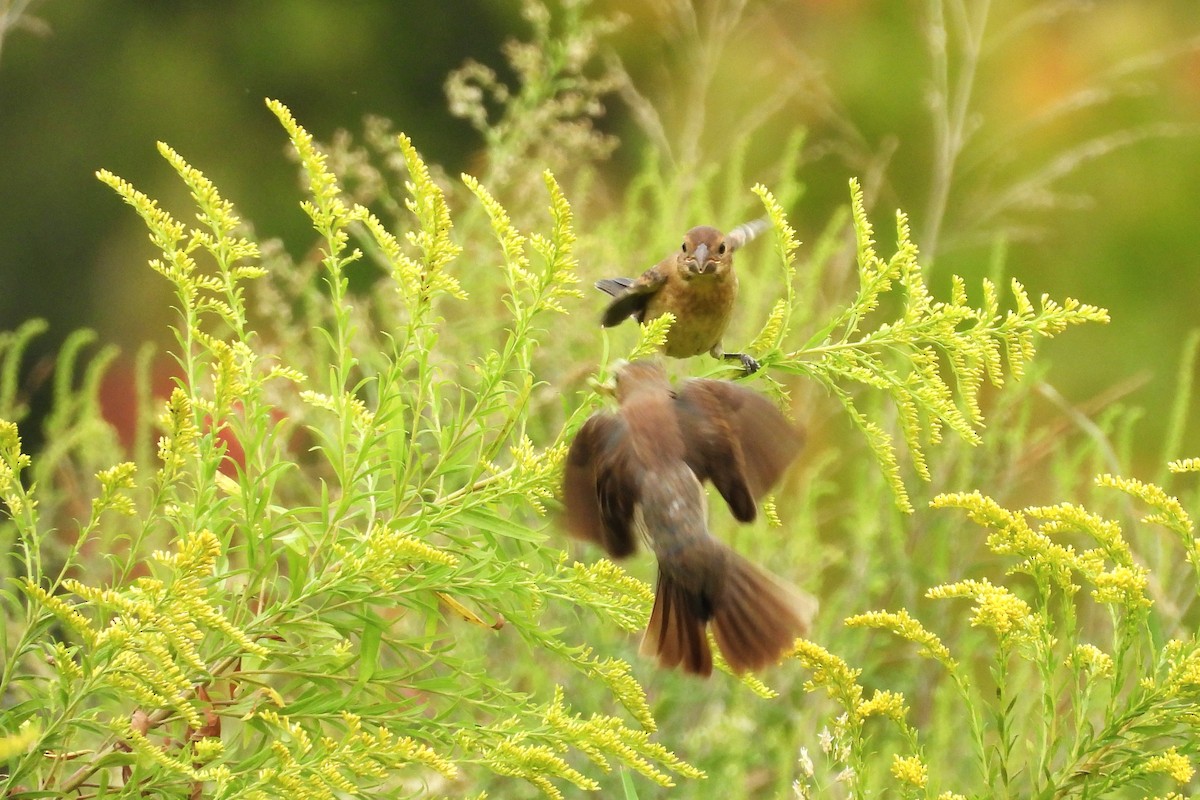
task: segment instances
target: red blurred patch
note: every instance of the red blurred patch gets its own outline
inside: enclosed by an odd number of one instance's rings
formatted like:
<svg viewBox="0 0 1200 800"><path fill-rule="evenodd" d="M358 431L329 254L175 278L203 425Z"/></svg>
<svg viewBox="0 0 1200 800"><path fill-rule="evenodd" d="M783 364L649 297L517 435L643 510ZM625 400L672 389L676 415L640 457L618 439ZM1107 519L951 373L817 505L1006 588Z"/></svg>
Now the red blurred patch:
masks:
<svg viewBox="0 0 1200 800"><path fill-rule="evenodd" d="M117 358L107 371L98 392L102 417L116 430L121 446L129 453L134 447L139 424L139 413L135 367L128 358ZM165 357L154 360L150 371L151 417L152 435L156 440L159 433L156 418L174 388L182 379L177 364L171 359ZM219 469L224 475L235 476L238 468L245 466L244 448L227 426L220 426L215 437L225 446L225 456ZM206 416L202 426L204 432L212 431L215 427L211 417ZM235 413L241 408L240 404L235 404Z"/></svg>

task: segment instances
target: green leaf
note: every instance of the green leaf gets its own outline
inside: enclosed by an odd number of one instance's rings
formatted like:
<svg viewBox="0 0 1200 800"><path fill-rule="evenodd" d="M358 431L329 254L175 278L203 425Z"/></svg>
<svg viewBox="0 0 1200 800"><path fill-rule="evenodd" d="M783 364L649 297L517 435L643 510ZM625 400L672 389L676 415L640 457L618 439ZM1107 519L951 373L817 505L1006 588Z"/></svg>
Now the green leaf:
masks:
<svg viewBox="0 0 1200 800"><path fill-rule="evenodd" d="M534 543L543 543L547 537L544 530L534 529L515 521L503 518L499 511L483 508L470 508L462 511L454 518L464 526L478 529L505 538Z"/></svg>
<svg viewBox="0 0 1200 800"><path fill-rule="evenodd" d="M622 769L620 773L622 786L626 800L639 800L632 776L628 770Z"/></svg>
<svg viewBox="0 0 1200 800"><path fill-rule="evenodd" d="M362 686L369 682L377 669L380 644L385 624L376 614L370 613L363 616L363 627L360 637L358 684Z"/></svg>

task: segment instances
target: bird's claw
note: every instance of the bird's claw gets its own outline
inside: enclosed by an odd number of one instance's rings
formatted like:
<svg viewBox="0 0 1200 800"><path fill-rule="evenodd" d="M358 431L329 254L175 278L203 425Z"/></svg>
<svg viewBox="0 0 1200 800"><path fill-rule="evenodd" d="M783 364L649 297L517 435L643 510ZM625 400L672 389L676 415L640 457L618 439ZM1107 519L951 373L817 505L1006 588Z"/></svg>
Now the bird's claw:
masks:
<svg viewBox="0 0 1200 800"><path fill-rule="evenodd" d="M748 354L744 353L725 353L721 356L727 360L736 360L740 362L746 375L750 375L756 372L761 368L761 364L754 358Z"/></svg>

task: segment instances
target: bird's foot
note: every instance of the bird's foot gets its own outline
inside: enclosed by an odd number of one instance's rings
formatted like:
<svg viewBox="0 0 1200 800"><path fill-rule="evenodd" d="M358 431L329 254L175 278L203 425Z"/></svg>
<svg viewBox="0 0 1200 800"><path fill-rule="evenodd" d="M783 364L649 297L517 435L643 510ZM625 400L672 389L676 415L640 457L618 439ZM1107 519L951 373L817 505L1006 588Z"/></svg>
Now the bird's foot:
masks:
<svg viewBox="0 0 1200 800"><path fill-rule="evenodd" d="M750 375L758 371L761 367L760 363L754 358L748 354L744 353L723 353L722 358L726 360L734 360L739 361L742 365L746 375Z"/></svg>

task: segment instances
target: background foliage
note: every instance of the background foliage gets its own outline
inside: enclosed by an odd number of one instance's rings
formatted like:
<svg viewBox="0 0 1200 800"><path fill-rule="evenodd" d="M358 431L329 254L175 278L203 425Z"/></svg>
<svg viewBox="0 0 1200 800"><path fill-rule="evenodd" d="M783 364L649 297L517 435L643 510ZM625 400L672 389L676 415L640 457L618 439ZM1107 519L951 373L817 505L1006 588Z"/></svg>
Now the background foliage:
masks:
<svg viewBox="0 0 1200 800"><path fill-rule="evenodd" d="M914 6L904 18L875 20L865 9L730 3L601 6L523 4L519 40L498 53L451 34L428 69L456 45L477 59L450 77L434 123L405 105L390 123L376 117L314 149L283 107L273 108L299 149L304 189L295 189L275 121L253 91L236 119L260 119L267 138L244 172L190 139L203 130L194 118L174 136L121 132L122 155L93 162L151 228L162 278L144 269L145 238L109 194L87 219L109 238L85 251L120 267L97 280L102 341L126 338L126 361L85 331L58 343L33 322L2 339L4 428L5 662L6 787L106 788L152 780L166 792L277 792L375 790L511 796L580 786L653 795L650 780L681 782L677 795L939 794L1160 795L1191 780L1196 685L1194 481L1165 467L1187 455L1195 340L1181 303L1190 276L1174 270L1168 295L1144 269L1135 274L1155 313L1139 320L1139 293L1125 292L1123 234L1142 265L1186 234L1188 172L1191 118L1175 104L1195 90L1195 51L1163 3L1126 26L1125 5ZM653 264L698 219L727 227L767 211L777 234L739 254L745 296L731 340L753 343L770 368L754 385L787 398L813 441L774 503L786 535L763 523L738 530L714 514L715 532L822 598L821 623L794 659L760 684L721 677L699 687L632 658L647 589L586 551L577 566L538 509L555 484L562 443L597 401L585 381L606 359L643 346L631 326L603 335L592 324L597 298L575 295L573 282ZM1072 331L1021 379L973 398L992 356L956 362L952 338L993 320L983 278L1006 290L1015 276L1036 299L1028 314L1007 290L997 294L1032 329L1049 324L1036 296L1075 296L1110 308L1115 323ZM282 18L315 31L305 52L323 80L338 75L335 61L317 59L340 26L380 25L382 6L352 22L299 4ZM131 75L190 98L209 83L199 59L188 85L137 67L155 28L181 11L157 10L127 30ZM0 92L15 91L50 44L12 29L1 52ZM37 4L57 36L96 37L84 15ZM1123 158L1135 164L1137 202L1105 202ZM156 137L174 170L123 161ZM147 333L169 333L176 366L136 346ZM851 30L840 51L811 32L815 20ZM866 192L852 228L845 179L857 173ZM474 156L453 155L451 130L481 142ZM853 339L860 330L882 343L880 362ZM1140 475L1183 497L1182 505L1150 484L1096 474ZM716 362L695 359L676 372L718 373ZM1130 375L1148 367L1152 381L1131 397ZM896 205L912 212L914 232L890 216ZM58 230L47 211L25 231ZM1169 178L1153 179L1158 158L1173 162ZM1078 209L1078 191L1094 193L1095 208ZM15 93L26 109L55 102ZM404 87L431 85L399 69ZM226 198L263 231L247 230ZM947 361L920 355L933 342ZM287 102L307 126L305 103Z"/></svg>
<svg viewBox="0 0 1200 800"><path fill-rule="evenodd" d="M804 190L788 207L801 240L810 244L844 200L847 177L861 178L870 209L908 211L922 251L939 256L930 283L943 290L954 272L977 284L991 264L991 224L1042 234L1008 240L1008 271L1034 290L1078 297L1118 312L1113 325L1086 330L1052 345L1055 384L1069 401L1084 403L1118 387L1146 412L1137 453L1148 469L1157 464L1181 341L1193 324L1187 299L1198 295L1190 209L1200 203L1200 140L1193 136L1138 137L1168 125L1185 132L1200 121L1200 71L1193 45L1198 32L1192 0L1136 0L990 3L978 67L969 73L968 114L958 124L973 135L949 182L933 164L938 142L929 100L942 72L929 47L933 8L925 2L890 4L770 0L703 2L698 24L687 17L685 3L609 0L591 3L588 14L623 14L629 21L602 42L622 63L647 103L633 104L627 90L607 98L597 126L620 141L587 195L589 204L620 198L653 141L679 179L724 167L747 131L745 188L771 172L798 126L808 131L801 154ZM34 316L51 320L51 330L34 344L31 358L50 358L70 332L83 324L122 348L126 360L147 339L166 345L170 292L142 273L144 232L91 177L100 166L126 177L163 202L183 202L183 194L141 142L165 141L202 166L265 240L281 237L289 252L302 253L312 240L304 218L279 199L294 195L295 173L280 153L276 127L260 105L263 97L279 97L324 141L370 114L389 119L450 175L479 172L481 140L467 120L450 115L443 89L447 74L472 58L511 79L500 45L531 34L517 0L462 0L450 16L436 0L367 0L351 15L316 0L268 9L238 2L145 4L122 0L99 6L51 0L4 3L43 23L10 29L0 52L0 201L0 328L9 329ZM586 279L651 263L692 220L663 219L644 251L583 253ZM1028 180L1071 167L1055 204ZM946 194L948 216L934 242L929 236L934 198ZM954 81L960 48L951 36L946 81ZM1026 212L996 216L1002 198L1018 199ZM662 117L660 126L644 126L647 106ZM961 24L952 4L945 13L953 32ZM741 8L734 25L721 20ZM701 53L705 70L691 69Z"/></svg>

